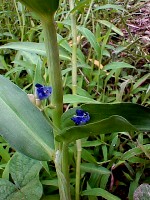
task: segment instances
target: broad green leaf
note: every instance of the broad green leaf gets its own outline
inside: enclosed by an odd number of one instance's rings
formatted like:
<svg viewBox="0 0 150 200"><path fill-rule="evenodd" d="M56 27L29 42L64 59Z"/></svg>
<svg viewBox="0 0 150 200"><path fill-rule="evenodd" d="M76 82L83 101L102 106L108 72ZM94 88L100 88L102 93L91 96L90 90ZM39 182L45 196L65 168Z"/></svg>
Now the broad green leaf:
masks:
<svg viewBox="0 0 150 200"><path fill-rule="evenodd" d="M97 20L97 21L106 26L109 28L111 28L113 31L121 36L123 36L123 32L118 28L114 25L106 20Z"/></svg>
<svg viewBox="0 0 150 200"><path fill-rule="evenodd" d="M89 163L82 163L81 166L81 170L85 172L93 173L104 174L110 174L111 173L108 169L101 166L95 165L97 164Z"/></svg>
<svg viewBox="0 0 150 200"><path fill-rule="evenodd" d="M136 68L131 65L127 63L123 62L113 62L111 63L110 63L104 66L103 70L111 70L125 68L134 68L134 69Z"/></svg>
<svg viewBox="0 0 150 200"><path fill-rule="evenodd" d="M20 51L19 50L28 52L37 54L42 56L46 56L46 52L44 43L27 42L26 42L13 42L6 44L2 46L0 46L0 49L11 49L16 50ZM70 56L60 45L59 49L60 59L65 60L70 60Z"/></svg>
<svg viewBox="0 0 150 200"><path fill-rule="evenodd" d="M94 135L110 133L115 132L131 132L139 130L144 131L149 131L150 129L150 111L149 109L144 107L137 104L127 103L119 103L115 104L87 104L81 106L80 109L81 108L89 113L91 118L88 124L80 126L74 126L74 124L70 118L74 115L77 108L71 109L62 115L62 127L63 129L61 134L55 138L59 141L64 141L68 143L78 139Z"/></svg>
<svg viewBox="0 0 150 200"><path fill-rule="evenodd" d="M39 15L41 17L50 16L48 15L53 15L57 9L59 5L59 0L42 0L44 1L38 0L19 0L20 2L24 4L29 8Z"/></svg>
<svg viewBox="0 0 150 200"><path fill-rule="evenodd" d="M22 91L22 90L7 79L0 75L0 108L1 112L0 119L0 133L10 144L14 148L24 154L35 159L42 160L50 160L53 155L54 151L54 145L53 130L43 115L29 100L26 93Z"/></svg>
<svg viewBox="0 0 150 200"><path fill-rule="evenodd" d="M84 138L90 136L115 132L119 131L123 132L125 131L129 132L137 130L127 121L127 120L120 116L115 115L108 118L98 121L94 123L90 123L85 125L79 126L75 126L68 128L64 129L60 135L56 136L56 140L60 141L64 141L67 143L73 142L74 141L78 139Z"/></svg>
<svg viewBox="0 0 150 200"><path fill-rule="evenodd" d="M105 103L107 104L85 104L80 107L81 108L86 111L89 112L91 118L89 122L89 123L93 123L104 119L109 117L113 115L118 115L123 117L127 120L138 129L142 131L149 131L150 129L150 109L140 105L131 103L117 103L111 104ZM74 124L71 119L72 116L75 115L75 112L77 108L72 108L74 109L70 109L62 115L62 128L66 128L72 126L74 126ZM138 112L138 116L137 114Z"/></svg>
<svg viewBox="0 0 150 200"><path fill-rule="evenodd" d="M42 167L40 161L35 160L28 157L20 153L15 153L15 154L10 161L9 168L10 173L12 178L14 182L17 186L22 187L26 185L33 179L37 177L38 177L39 172Z"/></svg>
<svg viewBox="0 0 150 200"><path fill-rule="evenodd" d="M121 116L126 119L130 123L134 126L139 130L144 131L149 131L150 129L150 109L140 105L131 103L115 103L113 104L98 104L94 105L90 104L85 105L87 104L81 106L82 109L90 113L91 118L90 122L92 123L96 121L98 121L104 119L113 115L117 115Z"/></svg>
<svg viewBox="0 0 150 200"><path fill-rule="evenodd" d="M42 194L42 186L39 180L39 172L42 166L41 165L39 161L35 160L32 159L22 154L16 153L12 158L10 161L9 166L9 170L14 183L14 184L9 181L4 179L0 179L0 200L12 200L27 199L38 200L41 198Z"/></svg>
<svg viewBox="0 0 150 200"><path fill-rule="evenodd" d="M103 189L99 188L91 188L93 189L86 190L82 192L82 196L86 196L84 195L89 196L100 196L104 198L104 199L111 200L121 200L121 199L114 195L110 193Z"/></svg>
<svg viewBox="0 0 150 200"><path fill-rule="evenodd" d="M40 199L42 195L42 186L40 182L37 178L35 178L31 180L27 185L23 187L19 190L17 189L19 188L16 188L17 192L15 190L14 193L11 194L9 198L6 199L9 200L16 200L25 199L40 200Z"/></svg>
<svg viewBox="0 0 150 200"><path fill-rule="evenodd" d="M83 96L77 95L75 95L67 94L63 96L63 102L66 103L71 103L69 104L78 103L99 103L91 98Z"/></svg>
<svg viewBox="0 0 150 200"><path fill-rule="evenodd" d="M16 186L12 183L9 181L5 179L0 179L0 200L10 200L10 198L8 198L9 196L10 195L17 190Z"/></svg>

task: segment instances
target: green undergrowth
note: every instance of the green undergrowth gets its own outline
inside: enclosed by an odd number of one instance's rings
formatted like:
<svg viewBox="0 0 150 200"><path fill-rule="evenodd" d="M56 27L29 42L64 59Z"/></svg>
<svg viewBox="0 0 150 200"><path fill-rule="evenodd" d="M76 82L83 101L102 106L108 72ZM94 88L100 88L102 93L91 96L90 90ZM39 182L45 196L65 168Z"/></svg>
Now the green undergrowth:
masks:
<svg viewBox="0 0 150 200"><path fill-rule="evenodd" d="M149 82L150 78L150 57L147 49L142 43L139 36L132 34L126 23L135 12L141 5L141 1L136 2L128 1L108 1L90 0L76 1L76 6L71 12L67 0L61 0L59 9L57 11L55 17L57 29L57 37L59 46L60 60L63 84L64 96L64 112L70 108L77 102L79 106L85 103L118 103L127 102L140 104L146 107L150 107L150 86ZM135 134L126 132L115 132L104 135L92 136L82 139L81 187L81 199L86 200L113 199L132 200L134 192L140 184L145 183L150 184L150 136L148 132L141 132ZM6 77L16 84L28 94L34 93L34 86L37 82L41 84L46 85L48 81L48 71L44 38L41 25L37 16L30 12L27 8L17 1L12 1L0 0L0 74ZM59 199L58 192L58 183L53 161L48 162L44 161L40 163L42 167L40 171L39 178L43 186L43 195L40 199ZM72 47L71 25L70 16L71 13L76 13L77 22L77 74L77 95L71 95L72 81L71 73L72 67L71 63ZM9 164L13 162L11 158L15 151L9 145L1 136L0 139L0 178L4 179L8 184L13 183L13 177L10 178ZM75 159L75 147L74 143L70 143L69 148L69 155L71 194L74 199L75 171L76 162ZM50 108L45 108L45 114L50 116L51 112ZM43 103L43 109L48 103L46 99ZM37 184L41 188L39 180L37 180ZM13 188L17 182L10 186ZM41 195L39 194L37 200Z"/></svg>

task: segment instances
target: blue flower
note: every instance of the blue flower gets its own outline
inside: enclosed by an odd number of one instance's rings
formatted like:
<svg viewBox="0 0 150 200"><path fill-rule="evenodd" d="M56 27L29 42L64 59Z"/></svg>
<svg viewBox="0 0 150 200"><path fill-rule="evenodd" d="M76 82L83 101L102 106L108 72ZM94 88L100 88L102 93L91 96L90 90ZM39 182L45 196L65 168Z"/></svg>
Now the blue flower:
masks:
<svg viewBox="0 0 150 200"><path fill-rule="evenodd" d="M85 124L90 120L90 116L89 113L79 109L76 110L76 115L75 115L70 119L73 120L76 125L80 125Z"/></svg>
<svg viewBox="0 0 150 200"><path fill-rule="evenodd" d="M52 87L46 86L40 85L42 84L37 83L35 86L36 96L37 94L38 99L39 99L41 100L46 99L51 95L52 91Z"/></svg>

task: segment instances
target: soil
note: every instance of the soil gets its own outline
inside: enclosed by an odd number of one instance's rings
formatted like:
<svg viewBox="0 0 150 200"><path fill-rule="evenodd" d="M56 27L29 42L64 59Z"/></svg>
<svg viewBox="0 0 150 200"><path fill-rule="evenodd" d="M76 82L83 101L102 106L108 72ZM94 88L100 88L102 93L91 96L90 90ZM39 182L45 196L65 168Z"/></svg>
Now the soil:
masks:
<svg viewBox="0 0 150 200"><path fill-rule="evenodd" d="M142 2L140 3L139 3L138 7L133 13L130 19L127 20L127 26L129 30L133 36L138 36L136 37L140 38L141 43L145 45L149 53L150 53L150 2L144 3L146 2ZM129 36L128 32L124 29L123 31L126 38ZM131 11L133 6L131 3L129 10L129 12L131 8Z"/></svg>

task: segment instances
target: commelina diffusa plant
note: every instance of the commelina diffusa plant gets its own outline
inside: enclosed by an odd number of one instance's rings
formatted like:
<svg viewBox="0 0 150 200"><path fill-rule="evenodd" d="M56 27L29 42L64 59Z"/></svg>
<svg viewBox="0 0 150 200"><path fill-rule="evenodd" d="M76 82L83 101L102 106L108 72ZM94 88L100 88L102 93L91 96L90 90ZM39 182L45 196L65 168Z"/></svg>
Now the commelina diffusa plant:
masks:
<svg viewBox="0 0 150 200"><path fill-rule="evenodd" d="M46 49L49 74L49 80L46 84L52 86L44 86L38 83L35 86L35 97L41 101L50 98L50 103L53 109L51 109L51 118L46 116L35 106L30 102L25 92L12 83L7 79L0 75L0 108L1 112L0 121L0 133L10 144L14 148L23 154L36 160L45 161L54 160L58 180L59 194L61 200L71 200L72 196L75 196L75 200L80 200L80 175L81 153L81 139L87 137L102 134L110 133L119 131L124 132L145 131L150 130L150 114L149 109L139 105L130 103L106 104L99 104L99 102L92 104L86 104L76 107L77 105L63 113L63 92L61 72L59 61L59 57L56 33L54 18L54 15L59 5L59 0L20 0L20 2L24 4L40 17L43 28L45 39L45 45ZM76 170L76 182L74 195L70 191L69 158L68 147L69 143L77 141ZM73 57L72 78L72 90L74 95L76 92L76 83L77 71L74 58ZM74 27L74 17L71 13L72 27ZM70 8L73 7L72 1L70 0ZM72 51L73 55L75 55L76 51Z"/></svg>

